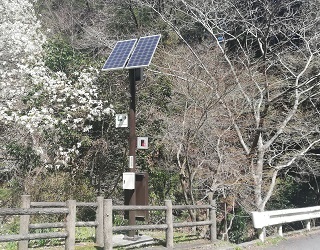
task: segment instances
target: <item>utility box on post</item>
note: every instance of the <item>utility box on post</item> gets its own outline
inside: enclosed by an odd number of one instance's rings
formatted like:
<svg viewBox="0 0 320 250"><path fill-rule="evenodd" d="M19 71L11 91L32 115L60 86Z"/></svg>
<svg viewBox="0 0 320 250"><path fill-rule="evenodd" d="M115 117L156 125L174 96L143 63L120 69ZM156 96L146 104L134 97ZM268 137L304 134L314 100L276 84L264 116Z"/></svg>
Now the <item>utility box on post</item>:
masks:
<svg viewBox="0 0 320 250"><path fill-rule="evenodd" d="M147 205L149 204L148 193L148 173L135 173L135 190L134 190L136 197L136 205ZM148 217L149 214L147 210L138 210L135 212L136 218L136 220L145 221L147 221L149 216ZM132 190L128 190L124 190L125 196L125 205L129 205L129 202L131 197L133 193ZM125 218L128 219L129 213L128 211L125 211Z"/></svg>
<svg viewBox="0 0 320 250"><path fill-rule="evenodd" d="M134 190L135 188L135 173L131 172L127 172L123 173L123 189L128 190Z"/></svg>

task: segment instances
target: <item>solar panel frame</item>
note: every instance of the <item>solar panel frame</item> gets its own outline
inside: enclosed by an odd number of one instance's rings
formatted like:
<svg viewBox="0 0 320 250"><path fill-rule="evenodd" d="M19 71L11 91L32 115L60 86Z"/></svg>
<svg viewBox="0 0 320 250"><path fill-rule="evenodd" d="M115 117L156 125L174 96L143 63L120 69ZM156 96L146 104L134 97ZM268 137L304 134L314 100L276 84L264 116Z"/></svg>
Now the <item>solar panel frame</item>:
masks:
<svg viewBox="0 0 320 250"><path fill-rule="evenodd" d="M124 69L125 66L128 61L130 56L132 53L134 49L138 39L128 39L130 40L126 40L118 41L112 51L105 63L102 69L102 70L106 71L111 70Z"/></svg>
<svg viewBox="0 0 320 250"><path fill-rule="evenodd" d="M134 50L131 55L127 63L125 68L127 69L140 68L149 66L159 42L161 37L160 33L159 35L156 35L141 37L137 43Z"/></svg>

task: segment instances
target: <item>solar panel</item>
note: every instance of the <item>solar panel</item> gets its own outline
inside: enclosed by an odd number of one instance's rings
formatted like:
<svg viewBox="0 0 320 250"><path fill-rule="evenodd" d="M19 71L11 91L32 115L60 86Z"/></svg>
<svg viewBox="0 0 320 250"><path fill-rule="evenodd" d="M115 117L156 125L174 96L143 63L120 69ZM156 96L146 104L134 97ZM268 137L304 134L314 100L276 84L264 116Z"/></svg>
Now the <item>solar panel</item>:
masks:
<svg viewBox="0 0 320 250"><path fill-rule="evenodd" d="M122 69L126 66L125 65L129 58L130 54L131 54L136 43L137 39L132 39L130 40L118 41L104 65L102 69L103 70L109 70Z"/></svg>
<svg viewBox="0 0 320 250"><path fill-rule="evenodd" d="M134 68L139 68L149 66L150 63L153 56L155 52L155 50L159 42L161 35L155 35L151 36L141 37L138 42L127 64L125 68L127 69Z"/></svg>

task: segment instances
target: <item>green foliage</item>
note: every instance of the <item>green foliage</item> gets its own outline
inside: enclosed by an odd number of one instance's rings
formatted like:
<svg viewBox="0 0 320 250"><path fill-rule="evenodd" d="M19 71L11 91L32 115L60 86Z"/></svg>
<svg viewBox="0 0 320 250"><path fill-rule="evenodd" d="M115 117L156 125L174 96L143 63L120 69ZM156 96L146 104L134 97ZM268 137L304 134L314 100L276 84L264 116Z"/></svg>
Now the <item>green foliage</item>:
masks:
<svg viewBox="0 0 320 250"><path fill-rule="evenodd" d="M17 200L20 199L20 195L22 194L21 189L21 183L18 182L20 181L11 180L11 181L0 184L0 207L16 207L17 205Z"/></svg>
<svg viewBox="0 0 320 250"><path fill-rule="evenodd" d="M318 189L319 178L315 176L303 175L302 176L298 175L293 171L288 173L284 176L279 177L277 181L277 185L275 190L266 209L269 210L284 209L298 207L298 208L312 206L319 204L319 197L320 197Z"/></svg>
<svg viewBox="0 0 320 250"><path fill-rule="evenodd" d="M16 242L7 242L9 243L4 243L3 247L5 247L2 249L7 250L17 250L18 248L18 243ZM2 247L1 244L0 247Z"/></svg>
<svg viewBox="0 0 320 250"><path fill-rule="evenodd" d="M4 235L9 234L7 235L19 234L19 218L17 217L6 217L2 223L1 221L0 231L0 235ZM14 250L18 249L18 243L16 242L10 242L6 243L0 243L0 249L9 250ZM3 224L2 224L3 222L7 222Z"/></svg>
<svg viewBox="0 0 320 250"><path fill-rule="evenodd" d="M244 248L237 246L233 249L236 250L242 250Z"/></svg>
<svg viewBox="0 0 320 250"><path fill-rule="evenodd" d="M139 91L140 103L143 103L147 108L150 104L158 110L164 112L168 111L168 105L171 101L172 89L172 84L171 80L167 77L163 75L159 77L158 77L154 83L149 85L147 89L141 93Z"/></svg>
<svg viewBox="0 0 320 250"><path fill-rule="evenodd" d="M38 107L43 104L42 103L47 101L47 97L44 95L43 94L39 95L37 99L35 101L32 97L39 91L43 88L42 83L40 86L40 84L38 85L34 85L33 87L26 96L22 97L22 100L25 105L27 105L31 100L34 107Z"/></svg>
<svg viewBox="0 0 320 250"><path fill-rule="evenodd" d="M8 234L19 234L19 218L15 217L13 217L13 220L9 223L7 228L5 229L5 233Z"/></svg>
<svg viewBox="0 0 320 250"><path fill-rule="evenodd" d="M96 209L91 207L79 207L77 210L77 220L80 221L95 221L96 215ZM92 200L91 198L90 200Z"/></svg>
<svg viewBox="0 0 320 250"><path fill-rule="evenodd" d="M233 221L231 229L229 233L229 238L230 242L238 244L247 240L249 236L245 233L249 231L249 230L251 222L251 217L246 213L244 209L240 208L239 208L235 210L235 217Z"/></svg>
<svg viewBox="0 0 320 250"><path fill-rule="evenodd" d="M152 192L151 197L152 197L157 200L158 204L162 202L166 199L170 199L174 202L176 201L177 195L177 188L179 185L179 177L178 173L174 173L164 169L159 168L155 168L157 169L154 169L149 173L150 177L150 181L152 188Z"/></svg>
<svg viewBox="0 0 320 250"><path fill-rule="evenodd" d="M84 201L88 202L91 201L95 201L95 192L90 183L89 179L84 176L79 177L75 178L68 172L60 171L53 171L52 173L48 172L46 174L38 175L34 180L34 184L28 188L32 196L32 200L37 201L65 201L69 199L74 199L78 201Z"/></svg>
<svg viewBox="0 0 320 250"><path fill-rule="evenodd" d="M24 145L19 143L13 142L12 142L7 145L7 152L10 156L14 157L15 160L20 167L21 170L29 170L30 167L33 168L39 165L40 161L40 157L36 154L30 145Z"/></svg>
<svg viewBox="0 0 320 250"><path fill-rule="evenodd" d="M34 170L38 168L41 162L39 157L29 144L25 145L15 142L11 142L6 146L7 154L11 156L15 160L16 168L10 172L11 177L12 177L8 183L6 183L4 187L9 190L7 192L11 194L4 202L8 205L15 205L16 201L20 199L20 195L26 190L26 186L29 185L30 177L34 174Z"/></svg>
<svg viewBox="0 0 320 250"><path fill-rule="evenodd" d="M128 220L124 218L123 214L120 211L120 214L116 212L113 215L113 225L116 226L123 226L128 224Z"/></svg>
<svg viewBox="0 0 320 250"><path fill-rule="evenodd" d="M76 241L83 242L93 242L95 235L95 228L93 227L76 227ZM51 238L53 239L43 239L33 240L29 242L29 246L33 248L36 248L50 246L50 247L54 246L58 246L62 244L61 239L57 239ZM42 233L59 232L62 230L58 229L38 229L33 231L35 232L33 233Z"/></svg>
<svg viewBox="0 0 320 250"><path fill-rule="evenodd" d="M210 37L210 33L209 35L208 33L201 23L195 22L197 23L193 23L187 26L183 26L183 27L180 32L181 32L181 34L188 43L199 43L203 42L206 37Z"/></svg>
<svg viewBox="0 0 320 250"><path fill-rule="evenodd" d="M93 241L95 236L95 228L93 227L76 227L76 240L82 242L84 242Z"/></svg>
<svg viewBox="0 0 320 250"><path fill-rule="evenodd" d="M116 3L113 9L115 17L109 24L110 29L111 29L118 33L123 34L132 34L142 29L150 27L154 22L154 16L152 11L150 8L139 6L135 4L131 1L123 1L120 3Z"/></svg>
<svg viewBox="0 0 320 250"><path fill-rule="evenodd" d="M3 222L1 223L0 230L0 235L6 235L6 234L10 235L19 234L19 221L18 217L8 217L4 219L6 223L2 224ZM7 250L14 250L18 249L17 244L17 242L10 242L6 243L0 243L0 249Z"/></svg>
<svg viewBox="0 0 320 250"><path fill-rule="evenodd" d="M13 178L6 182L1 185L4 194L9 194L3 196L3 200L1 200L1 204L5 206L6 207L17 207L21 198L21 196L23 193L22 188L23 184L20 178L22 178L25 176L18 176L17 178Z"/></svg>
<svg viewBox="0 0 320 250"><path fill-rule="evenodd" d="M200 239L203 237L201 237L197 234L190 233L184 232L175 232L173 241L175 242L173 243L183 243L195 241Z"/></svg>
<svg viewBox="0 0 320 250"><path fill-rule="evenodd" d="M272 197L271 198L266 207L266 210L272 210L283 209L294 208L295 206L294 202L293 201L301 189L301 183L296 182L294 178L292 176L288 175L283 178L278 178L277 183L277 185Z"/></svg>
<svg viewBox="0 0 320 250"><path fill-rule="evenodd" d="M12 193L10 189L6 188L4 188L0 187L0 200L3 201L8 200L10 197Z"/></svg>
<svg viewBox="0 0 320 250"><path fill-rule="evenodd" d="M61 240L53 238L49 239L41 239L33 240L29 241L29 246L33 248L49 246L54 246L61 245ZM52 228L54 229L36 229L32 232L35 233L46 233L57 232L61 232L61 230L60 229L56 229Z"/></svg>
<svg viewBox="0 0 320 250"><path fill-rule="evenodd" d="M84 66L89 66L90 61L86 54L81 53L72 47L70 43L69 43L64 39L60 37L56 38L48 41L45 47L45 63L47 67L56 72L62 71L68 75L72 74L75 71Z"/></svg>

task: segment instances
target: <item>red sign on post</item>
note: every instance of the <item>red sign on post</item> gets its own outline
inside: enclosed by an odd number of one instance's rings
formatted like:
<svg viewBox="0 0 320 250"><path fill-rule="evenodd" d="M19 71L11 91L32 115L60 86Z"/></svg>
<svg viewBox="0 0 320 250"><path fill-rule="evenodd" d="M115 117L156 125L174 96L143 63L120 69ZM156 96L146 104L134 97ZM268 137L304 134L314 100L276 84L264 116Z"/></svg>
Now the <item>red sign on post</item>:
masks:
<svg viewBox="0 0 320 250"><path fill-rule="evenodd" d="M137 148L140 149L148 149L148 137L137 137Z"/></svg>

